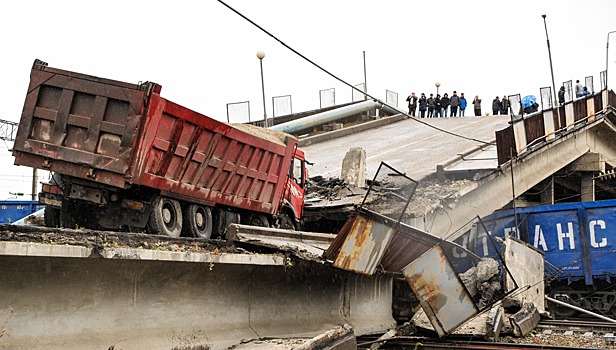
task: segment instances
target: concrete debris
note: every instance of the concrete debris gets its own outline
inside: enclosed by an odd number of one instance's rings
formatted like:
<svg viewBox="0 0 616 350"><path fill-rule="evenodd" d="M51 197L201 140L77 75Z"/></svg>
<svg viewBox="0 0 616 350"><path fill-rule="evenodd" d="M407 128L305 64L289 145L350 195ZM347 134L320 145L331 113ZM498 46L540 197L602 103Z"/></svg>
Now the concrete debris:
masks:
<svg viewBox="0 0 616 350"><path fill-rule="evenodd" d="M339 326L313 338L304 344L292 347L292 350L357 350L357 342L352 327L346 323L345 325Z"/></svg>
<svg viewBox="0 0 616 350"><path fill-rule="evenodd" d="M388 340L392 339L397 333L397 329L392 329L385 333L380 337L377 340L378 342L372 344L369 349L372 350L377 350L381 348L386 342Z"/></svg>
<svg viewBox="0 0 616 350"><path fill-rule="evenodd" d="M497 305L492 307L488 314L487 318L486 327L486 339L490 341L498 341L505 322L504 311L503 307L501 305Z"/></svg>
<svg viewBox="0 0 616 350"><path fill-rule="evenodd" d="M515 314L510 316L509 319L515 336L520 337L524 337L534 329L538 324L540 320L540 315L536 307L533 303L525 303L521 310Z"/></svg>
<svg viewBox="0 0 616 350"><path fill-rule="evenodd" d="M501 285L498 279L499 269L499 263L495 260L491 258L482 258L476 267L472 267L460 275L460 277L472 297L478 294L481 296L478 305L481 309L482 308L489 304L492 300L494 293L501 290Z"/></svg>
<svg viewBox="0 0 616 350"><path fill-rule="evenodd" d="M365 150L359 147L355 147L350 149L346 154L342 162L341 175L341 179L346 183L354 187L365 187L366 181L366 154Z"/></svg>

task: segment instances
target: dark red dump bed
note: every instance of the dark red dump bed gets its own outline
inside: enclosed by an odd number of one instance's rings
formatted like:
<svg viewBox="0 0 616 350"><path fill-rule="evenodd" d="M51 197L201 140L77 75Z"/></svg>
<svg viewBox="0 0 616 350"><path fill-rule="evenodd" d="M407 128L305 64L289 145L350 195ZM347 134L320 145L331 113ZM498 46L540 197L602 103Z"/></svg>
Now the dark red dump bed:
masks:
<svg viewBox="0 0 616 350"><path fill-rule="evenodd" d="M267 213L275 213L281 200L286 177L289 171L296 143L294 137L261 128L245 126L235 127L215 120L160 97L160 86L152 83L137 85L51 68L37 59L31 72L31 78L14 147L15 164L30 166L121 188L142 185L158 189L165 195L186 201L211 205L220 204Z"/></svg>

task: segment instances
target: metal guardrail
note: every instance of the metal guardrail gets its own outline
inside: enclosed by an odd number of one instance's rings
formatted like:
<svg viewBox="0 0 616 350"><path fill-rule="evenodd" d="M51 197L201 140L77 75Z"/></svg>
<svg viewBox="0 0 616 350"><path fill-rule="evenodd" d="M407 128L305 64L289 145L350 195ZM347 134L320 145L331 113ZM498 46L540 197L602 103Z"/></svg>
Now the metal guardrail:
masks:
<svg viewBox="0 0 616 350"><path fill-rule="evenodd" d="M608 106L616 106L616 94L612 91L605 89L597 93L592 94L567 102L556 108L548 109L525 116L512 116L511 126L496 132L496 141L499 166L517 157L543 142L552 140L562 133L573 129L582 124L593 122L597 114L602 111L606 111Z"/></svg>

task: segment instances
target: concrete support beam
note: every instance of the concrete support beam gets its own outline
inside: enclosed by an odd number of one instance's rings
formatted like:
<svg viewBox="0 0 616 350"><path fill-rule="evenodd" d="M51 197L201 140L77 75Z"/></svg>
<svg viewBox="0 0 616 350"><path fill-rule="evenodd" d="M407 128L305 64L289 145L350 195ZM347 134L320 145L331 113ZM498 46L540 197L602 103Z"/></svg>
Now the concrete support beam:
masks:
<svg viewBox="0 0 616 350"><path fill-rule="evenodd" d="M511 237L507 237L503 245L503 258L511 277L507 274L505 276L506 292L512 291L515 287L517 282L518 291L507 297L503 302L503 306L508 307L514 305L520 307L527 303L532 303L541 313L545 313L545 304L544 277L545 261L543 253L531 245L523 242Z"/></svg>
<svg viewBox="0 0 616 350"><path fill-rule="evenodd" d="M543 181L546 183L545 186L541 186L546 189L545 190L541 192L541 203L544 204L554 204L555 199L554 194L554 178L555 177L551 176L547 179Z"/></svg>
<svg viewBox="0 0 616 350"><path fill-rule="evenodd" d="M186 262L169 260L141 260L149 254L139 254L142 249L123 248L121 255L106 258L93 254L87 259L78 251L67 251L68 258L52 254L22 254L32 248L22 246L20 252L0 256L0 323L3 327L0 348L15 349L75 350L82 349L155 349L189 348L226 349L244 339L267 337L313 337L341 324L350 324L357 335L375 332L384 332L396 325L392 315L392 277L382 275L373 277L354 274L316 263L281 257L280 265L267 254L244 254L270 261L267 265L215 261L213 255L206 258L187 258ZM174 252L156 252L172 257ZM51 245L50 251L61 252ZM202 253L191 252L195 257Z"/></svg>
<svg viewBox="0 0 616 350"><path fill-rule="evenodd" d="M590 152L575 160L569 167L573 171L598 172L605 172L605 159L604 155L599 153L594 152Z"/></svg>
<svg viewBox="0 0 616 350"><path fill-rule="evenodd" d="M595 180L592 172L583 172L581 175L581 201L585 202L586 201L595 201Z"/></svg>

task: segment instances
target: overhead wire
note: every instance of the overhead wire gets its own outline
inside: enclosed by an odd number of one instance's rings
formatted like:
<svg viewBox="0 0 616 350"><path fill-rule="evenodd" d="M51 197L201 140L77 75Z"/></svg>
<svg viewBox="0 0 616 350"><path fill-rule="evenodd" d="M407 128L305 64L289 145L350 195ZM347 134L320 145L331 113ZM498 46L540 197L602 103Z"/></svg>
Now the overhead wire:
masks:
<svg viewBox="0 0 616 350"><path fill-rule="evenodd" d="M321 66L285 43L264 28L223 1L221 0L217 1L250 23L269 36L294 53L320 70L342 83L350 87L354 90L362 94L367 96L373 100L398 112L408 117L409 119L446 134L467 140L476 142L487 145L495 145L495 143L482 140L455 133L435 126L411 116L405 112L371 95L366 90L365 92L352 85Z"/></svg>

